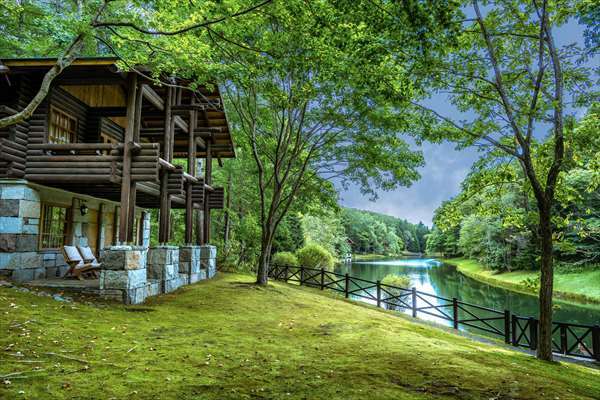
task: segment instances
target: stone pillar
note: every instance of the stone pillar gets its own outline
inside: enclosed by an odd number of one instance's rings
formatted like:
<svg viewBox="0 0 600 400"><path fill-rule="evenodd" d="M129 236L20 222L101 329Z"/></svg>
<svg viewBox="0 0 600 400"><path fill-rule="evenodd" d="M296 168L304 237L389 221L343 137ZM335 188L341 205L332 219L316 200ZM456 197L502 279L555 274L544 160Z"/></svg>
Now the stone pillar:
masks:
<svg viewBox="0 0 600 400"><path fill-rule="evenodd" d="M143 302L147 296L147 277L146 264L147 250L137 246L112 246L102 251L101 259L102 265L102 269L100 277L100 291L106 291L121 290L123 294L123 300L125 304L139 304Z"/></svg>
<svg viewBox="0 0 600 400"><path fill-rule="evenodd" d="M216 260L217 250L215 246L211 245L202 245L200 253L201 263L201 268L206 271L206 276L208 280L215 276L216 272Z"/></svg>
<svg viewBox="0 0 600 400"><path fill-rule="evenodd" d="M158 282L161 293L168 293L174 291L181 285L179 277L179 248L176 246L160 245L162 246L151 247L148 251L148 279Z"/></svg>
<svg viewBox="0 0 600 400"><path fill-rule="evenodd" d="M27 180L1 179L0 184L0 276L4 276L18 282L22 282L37 279L45 278L44 260L43 255L38 253L38 240L41 206L38 192L27 185Z"/></svg>
<svg viewBox="0 0 600 400"><path fill-rule="evenodd" d="M201 246L193 245L180 246L179 259L179 272L182 279L186 279L189 284L197 282L207 278L206 271L201 269L200 254L201 256Z"/></svg>

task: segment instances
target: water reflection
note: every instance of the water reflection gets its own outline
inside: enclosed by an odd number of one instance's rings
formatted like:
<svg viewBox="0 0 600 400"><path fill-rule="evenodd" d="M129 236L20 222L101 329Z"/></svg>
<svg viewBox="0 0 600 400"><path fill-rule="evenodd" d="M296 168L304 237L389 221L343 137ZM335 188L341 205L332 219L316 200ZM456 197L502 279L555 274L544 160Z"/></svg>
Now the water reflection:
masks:
<svg viewBox="0 0 600 400"><path fill-rule="evenodd" d="M467 277L456 271L454 267L440 262L434 259L418 259L417 258L361 262L336 266L336 272L372 281L382 280L387 274L406 275L410 278L411 286L422 292L449 299L456 298L464 302L494 309L499 311L510 310L514 315L538 317L538 301L536 297L488 285ZM581 306L563 302L556 302L554 320L572 323L591 324L600 324L600 306ZM417 301L417 307L428 307L428 301L433 305L446 304L441 300L424 296ZM453 323L434 316L419 312L419 318L436 321L450 326ZM468 319L469 315L467 311L459 311L460 319ZM478 316L491 317L495 314L478 311ZM503 321L491 321L490 324L496 327L500 327ZM440 315L435 309L426 309L435 314ZM404 307L403 312L411 313L411 310ZM452 309L444 309L451 315ZM468 330L474 329L464 327Z"/></svg>

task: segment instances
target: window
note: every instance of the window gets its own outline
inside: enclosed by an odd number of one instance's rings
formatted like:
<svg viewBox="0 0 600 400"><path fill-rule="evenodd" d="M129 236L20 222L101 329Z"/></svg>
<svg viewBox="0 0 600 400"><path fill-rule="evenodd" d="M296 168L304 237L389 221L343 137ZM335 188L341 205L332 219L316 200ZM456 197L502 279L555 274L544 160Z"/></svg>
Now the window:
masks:
<svg viewBox="0 0 600 400"><path fill-rule="evenodd" d="M115 138L106 133L100 133L101 143L108 144L118 144L118 140Z"/></svg>
<svg viewBox="0 0 600 400"><path fill-rule="evenodd" d="M40 249L57 249L61 247L65 244L68 231L68 222L69 209L64 207L44 204L42 206L42 214L40 230L39 245Z"/></svg>
<svg viewBox="0 0 600 400"><path fill-rule="evenodd" d="M50 113L49 134L48 141L49 143L60 144L75 143L77 138L77 119L71 116L58 108L52 107Z"/></svg>

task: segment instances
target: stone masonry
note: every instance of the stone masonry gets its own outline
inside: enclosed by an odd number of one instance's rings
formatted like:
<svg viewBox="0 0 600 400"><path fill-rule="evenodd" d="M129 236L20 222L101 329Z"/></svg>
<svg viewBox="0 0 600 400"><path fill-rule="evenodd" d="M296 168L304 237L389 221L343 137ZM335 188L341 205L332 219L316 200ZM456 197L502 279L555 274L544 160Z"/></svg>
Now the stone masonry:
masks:
<svg viewBox="0 0 600 400"><path fill-rule="evenodd" d="M194 283L207 278L206 271L201 268L201 246L193 245L180 246L179 261L179 272L189 280L189 283Z"/></svg>
<svg viewBox="0 0 600 400"><path fill-rule="evenodd" d="M168 293L177 289L181 284L179 277L179 247L164 245L152 247L148 250L148 262L147 266L148 274L148 279L159 282L160 292L163 293Z"/></svg>
<svg viewBox="0 0 600 400"><path fill-rule="evenodd" d="M22 282L45 277L44 259L42 254L38 253L38 236L40 220L40 198L36 191L27 186L26 181L20 180L2 180L0 184L0 274L9 277L16 282Z"/></svg>
<svg viewBox="0 0 600 400"><path fill-rule="evenodd" d="M216 273L216 264L217 250L215 246L211 245L203 245L201 247L200 254L201 268L206 271L206 276L208 280L214 277Z"/></svg>
<svg viewBox="0 0 600 400"><path fill-rule="evenodd" d="M102 260L102 270L100 276L100 291L111 291L117 289L121 290L123 294L123 302L126 304L139 304L143 302L147 296L148 287L146 263L147 250L142 247L134 246L113 246L103 250L101 258Z"/></svg>

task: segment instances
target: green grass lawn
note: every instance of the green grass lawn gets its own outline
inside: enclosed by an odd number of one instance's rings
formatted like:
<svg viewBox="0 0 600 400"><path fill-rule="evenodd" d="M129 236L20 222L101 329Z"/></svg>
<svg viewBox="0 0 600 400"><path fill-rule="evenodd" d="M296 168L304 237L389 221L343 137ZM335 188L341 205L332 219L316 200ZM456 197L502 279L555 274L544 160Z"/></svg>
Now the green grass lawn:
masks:
<svg viewBox="0 0 600 400"><path fill-rule="evenodd" d="M175 293L156 298L141 306L127 306L108 304L65 303L8 288L0 288L0 399L377 399L600 399L600 370L567 363L542 363L530 356L504 348L478 342L367 306L358 305L316 290L275 283L265 288L255 287L250 276L222 274L218 278L181 289Z"/></svg>
<svg viewBox="0 0 600 400"><path fill-rule="evenodd" d="M591 270L591 271L568 273L555 273L554 282L554 288L556 297L566 300L571 300L594 303L600 303L600 270ZM535 294L535 291L527 287L522 282L527 279L539 279L538 273L531 271L523 271L505 272L499 274L487 268L482 264L475 260L462 258L452 258L443 261L455 265L461 272L471 277L491 284L525 292Z"/></svg>

